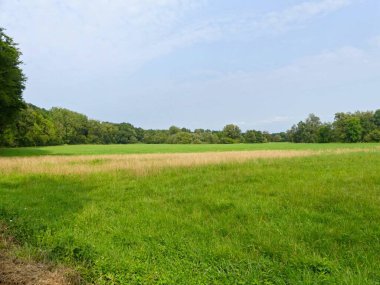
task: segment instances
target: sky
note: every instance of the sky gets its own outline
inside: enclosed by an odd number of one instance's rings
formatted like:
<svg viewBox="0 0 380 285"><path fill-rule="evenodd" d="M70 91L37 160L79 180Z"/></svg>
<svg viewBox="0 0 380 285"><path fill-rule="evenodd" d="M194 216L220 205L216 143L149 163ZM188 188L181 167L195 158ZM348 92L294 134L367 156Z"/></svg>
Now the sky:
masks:
<svg viewBox="0 0 380 285"><path fill-rule="evenodd" d="M67 108L85 114L90 118L110 122L128 122L142 128L167 128L172 125L190 128L220 129L228 123L238 124L242 130L253 129L274 132L284 131L311 113L317 114L324 121L332 121L335 113L380 109L380 0L268 0L264 1L240 0L0 0L0 25L17 42L22 53L23 69L28 79L23 97L27 102L48 109L54 106Z"/></svg>

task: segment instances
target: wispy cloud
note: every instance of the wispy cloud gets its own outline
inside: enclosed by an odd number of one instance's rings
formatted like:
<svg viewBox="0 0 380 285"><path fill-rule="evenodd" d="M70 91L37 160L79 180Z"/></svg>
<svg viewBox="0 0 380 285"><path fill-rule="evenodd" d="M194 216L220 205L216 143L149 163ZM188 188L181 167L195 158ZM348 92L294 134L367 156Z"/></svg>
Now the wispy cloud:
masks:
<svg viewBox="0 0 380 285"><path fill-rule="evenodd" d="M337 11L347 6L352 2L349 0L323 0L321 1L314 1L304 2L300 4L287 8L281 11L272 12L265 15L258 21L254 23L258 28L271 31L283 31L288 29L292 27L297 24L303 23L315 17L328 14Z"/></svg>
<svg viewBox="0 0 380 285"><path fill-rule="evenodd" d="M162 55L169 53L174 50L200 42L209 42L228 39L234 39L238 35L245 34L254 35L258 37L265 35L286 31L304 23L316 17L327 15L345 7L351 4L352 0L323 0L319 1L310 1L289 7L283 10L270 12L261 16L256 15L254 16L248 14L242 17L241 15L229 15L224 17L198 21L182 27L178 30L169 34L158 42L153 43L145 49L141 50L139 58L141 63Z"/></svg>
<svg viewBox="0 0 380 285"><path fill-rule="evenodd" d="M130 0L126 1L116 0L111 2L106 0L78 1L70 0L61 2L44 0L28 1L20 1L2 0L0 4L0 16L3 25L13 32L18 39L22 39L21 43L27 57L44 59L55 62L66 58L65 65L67 69L75 71L81 67L97 69L120 64L125 66L126 71L133 70L136 58L143 62L152 58L150 49L156 46L165 45L162 40L169 46L177 46L169 35L174 33L183 16L193 10L202 6L206 1L192 0ZM190 39L185 39L183 35L178 34L178 41L186 43ZM52 64L56 68L62 68L61 64Z"/></svg>
<svg viewBox="0 0 380 285"><path fill-rule="evenodd" d="M101 70L109 67L122 69L127 73L136 70L147 62L170 53L178 49L200 43L220 40L233 39L239 34L249 33L257 36L286 31L315 17L328 14L343 8L350 4L351 0L331 0L309 1L277 11L273 11L263 15L227 15L215 18L197 18L191 21L191 17L209 4L207 0L122 0L108 1L104 0L82 1L69 0L64 2L43 0L27 1L2 0L0 4L0 18L11 29L15 29L15 33L23 33L21 45L27 45L24 56L34 58L50 60L55 68L64 68L68 70ZM66 58L64 67L58 61ZM25 13L30 14L25 19Z"/></svg>
<svg viewBox="0 0 380 285"><path fill-rule="evenodd" d="M257 125L270 124L282 122L287 122L289 121L289 117L285 116L274 116L274 117L261 120L256 121L254 124Z"/></svg>

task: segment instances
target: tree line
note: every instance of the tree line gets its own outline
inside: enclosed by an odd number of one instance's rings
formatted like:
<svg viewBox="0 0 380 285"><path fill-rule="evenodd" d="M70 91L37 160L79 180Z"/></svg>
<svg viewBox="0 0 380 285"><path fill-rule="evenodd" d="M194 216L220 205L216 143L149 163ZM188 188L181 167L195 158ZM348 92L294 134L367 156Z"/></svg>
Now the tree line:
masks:
<svg viewBox="0 0 380 285"><path fill-rule="evenodd" d="M223 130L219 131L204 129L196 129L192 131L189 129L172 126L168 129L160 130L156 130L150 129L146 130L136 127L129 123L115 123L105 122L89 119L85 115L62 108L52 108L49 110L37 107L31 104L27 104L19 113L13 123L9 124L7 128L0 132L0 145L12 147L25 146L42 146L66 144L131 144L136 143L159 144L198 144L207 143L211 144L222 143L262 143L276 141L285 141L285 133L279 134L270 134L266 132L251 130L243 133L239 127L233 124L226 125Z"/></svg>
<svg viewBox="0 0 380 285"><path fill-rule="evenodd" d="M374 112L370 111L362 112L358 111L354 113L344 113L342 112L336 113L333 122L322 123L319 117L315 116L314 114L310 114L306 120L300 122L287 131L287 137L289 141L297 143L318 143L341 142L349 143L364 142L380 142L380 109Z"/></svg>
<svg viewBox="0 0 380 285"><path fill-rule="evenodd" d="M53 108L46 110L27 103L25 108L20 111L14 121L0 133L0 145L9 147L58 145L65 144L132 144L136 143L157 144L206 144L256 143L279 142L314 143L345 142L349 143L362 142L380 142L380 110L373 112L337 113L333 123L322 123L319 117L311 114L305 120L301 121L286 132L272 133L255 130L249 130L242 132L238 125L228 124L221 130L197 129L193 130L172 126L168 129L157 130L151 129L145 130L128 123L118 123L104 122L90 119L85 115L62 108Z"/></svg>

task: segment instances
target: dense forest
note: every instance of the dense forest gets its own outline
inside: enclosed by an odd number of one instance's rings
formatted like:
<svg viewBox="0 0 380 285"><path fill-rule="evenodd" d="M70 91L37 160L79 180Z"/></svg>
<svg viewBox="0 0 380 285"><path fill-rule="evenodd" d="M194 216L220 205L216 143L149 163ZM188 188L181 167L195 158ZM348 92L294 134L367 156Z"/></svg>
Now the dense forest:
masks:
<svg viewBox="0 0 380 285"><path fill-rule="evenodd" d="M191 130L174 126L164 130L146 130L136 127L129 123L115 123L105 122L89 119L85 115L62 108L53 108L49 110L42 109L28 103L12 123L0 133L0 145L9 147L28 146L38 146L68 144L129 144L136 143L159 144L166 143L170 144L235 143L253 143L282 142L287 141L299 143L360 142L380 142L380 109L375 112L336 113L334 123L322 123L318 117L312 114L304 121L299 122L286 132L272 134L265 132L254 130L241 131L239 127L233 124L226 125L221 131L199 129Z"/></svg>

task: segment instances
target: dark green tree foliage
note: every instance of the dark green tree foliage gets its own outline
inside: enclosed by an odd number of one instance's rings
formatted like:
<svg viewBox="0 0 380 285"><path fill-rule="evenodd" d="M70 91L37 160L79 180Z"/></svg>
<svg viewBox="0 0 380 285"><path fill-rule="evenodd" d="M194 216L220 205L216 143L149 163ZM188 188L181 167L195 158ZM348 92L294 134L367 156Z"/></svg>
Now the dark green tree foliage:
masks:
<svg viewBox="0 0 380 285"><path fill-rule="evenodd" d="M273 138L272 141L273 142L284 142L288 141L288 137L286 132L282 132L278 133L275 133L271 134Z"/></svg>
<svg viewBox="0 0 380 285"><path fill-rule="evenodd" d="M194 133L195 140L194 138L193 143L202 143L215 144L220 142L219 138L216 131L207 130L199 128L200 129L195 129L193 135Z"/></svg>
<svg viewBox="0 0 380 285"><path fill-rule="evenodd" d="M62 142L66 144L77 144L86 143L88 132L88 125L87 127L88 120L86 116L63 108L51 108L50 114L52 119L55 123L58 130L62 137Z"/></svg>
<svg viewBox="0 0 380 285"><path fill-rule="evenodd" d="M317 142L321 143L336 142L344 142L348 143L363 142L376 142L380 141L380 109L375 112L369 111L365 112L345 113L341 112L335 114L334 123L321 123L318 117L311 115L304 122L302 121L292 127L287 133L290 142L309 143Z"/></svg>
<svg viewBox="0 0 380 285"><path fill-rule="evenodd" d="M42 112L39 112L37 108L31 106L25 109L26 110L20 113L20 118L15 125L18 133L17 139L20 145L24 146L37 145L47 145L56 144L61 142L61 140L57 133L56 129L52 121L47 118Z"/></svg>
<svg viewBox="0 0 380 285"><path fill-rule="evenodd" d="M318 136L318 142L321 143L328 143L334 141L334 136L333 127L331 123L324 123L319 127Z"/></svg>
<svg viewBox="0 0 380 285"><path fill-rule="evenodd" d="M4 132L4 133L0 138L0 144L8 146L39 146L61 144L62 140L55 125L49 116L46 110L41 109L28 103L26 108L21 110L16 119Z"/></svg>
<svg viewBox="0 0 380 285"><path fill-rule="evenodd" d="M101 134L100 138L101 142L101 144L112 144L116 143L117 134L118 130L118 127L114 124L107 122L102 122L98 124L100 124Z"/></svg>
<svg viewBox="0 0 380 285"><path fill-rule="evenodd" d="M192 134L188 132L186 132L180 131L168 137L167 142L171 144L190 144L195 142L196 140L195 136Z"/></svg>
<svg viewBox="0 0 380 285"><path fill-rule="evenodd" d="M171 126L169 129L169 133L170 135L174 135L182 131L181 130L179 127L175 126Z"/></svg>
<svg viewBox="0 0 380 285"><path fill-rule="evenodd" d="M353 115L360 119L360 123L362 130L361 137L361 141L363 140L366 135L367 135L372 131L376 129L375 118L375 114L372 112L366 111L368 112L357 112Z"/></svg>
<svg viewBox="0 0 380 285"><path fill-rule="evenodd" d="M367 142L380 142L380 129L377 129L372 131L367 135L365 136L364 141Z"/></svg>
<svg viewBox="0 0 380 285"><path fill-rule="evenodd" d="M221 135L221 142L224 143L237 143L241 141L241 130L237 125L231 124L229 124L224 127L222 132Z"/></svg>
<svg viewBox="0 0 380 285"><path fill-rule="evenodd" d="M251 130L247 130L244 135L244 142L249 143L263 143L267 142L267 140L263 133L261 131Z"/></svg>
<svg viewBox="0 0 380 285"><path fill-rule="evenodd" d="M101 123L95 120L88 120L87 127L88 125L88 130L87 139L88 143L93 144L101 144L103 141L103 134L104 136L102 125Z"/></svg>
<svg viewBox="0 0 380 285"><path fill-rule="evenodd" d="M336 139L341 142L347 142L351 143L356 142L360 142L362 139L363 126L362 128L360 117L357 115L349 113L337 113L335 116L335 120L333 124L335 129Z"/></svg>
<svg viewBox="0 0 380 285"><path fill-rule="evenodd" d="M375 124L379 129L380 125L380 109L379 109L375 111L374 116L374 122Z"/></svg>
<svg viewBox="0 0 380 285"><path fill-rule="evenodd" d="M5 34L3 29L0 27L0 133L4 132L5 127L13 121L19 112L24 107L24 103L22 97L22 93L25 87L24 84L26 79L20 67L22 63L20 59L21 53L18 49L17 46L10 37Z"/></svg>
<svg viewBox="0 0 380 285"><path fill-rule="evenodd" d="M166 143L169 137L169 131L167 130L153 130L149 129L151 130L146 130L144 133L143 141L142 142L149 144L161 144Z"/></svg>
<svg viewBox="0 0 380 285"><path fill-rule="evenodd" d="M137 133L133 125L132 125L128 123L122 123L118 125L118 129L116 135L116 143L120 144L124 144L137 143L138 141L137 137Z"/></svg>
<svg viewBox="0 0 380 285"><path fill-rule="evenodd" d="M137 143L160 144L167 143L171 144L234 143L262 143L287 141L309 143L348 142L380 142L380 111L372 112L336 113L334 123L322 123L317 116L311 115L305 120L292 127L287 133L271 133L254 130L248 130L243 133L238 126L231 124L225 126L222 131L214 131L202 129L195 129L192 133L190 129L173 126L166 130L145 130L135 127L129 123L122 123L118 124L88 119L85 115L62 108L54 108L47 110L28 104L20 111L11 124L7 126L0 135L0 146L37 146L67 144L126 144Z"/></svg>
<svg viewBox="0 0 380 285"><path fill-rule="evenodd" d="M322 124L319 117L315 116L314 114L310 114L304 123L303 121L299 122L298 124L293 126L289 133L289 135L292 139L292 141L299 143L315 143L319 142L319 131L322 125Z"/></svg>

